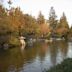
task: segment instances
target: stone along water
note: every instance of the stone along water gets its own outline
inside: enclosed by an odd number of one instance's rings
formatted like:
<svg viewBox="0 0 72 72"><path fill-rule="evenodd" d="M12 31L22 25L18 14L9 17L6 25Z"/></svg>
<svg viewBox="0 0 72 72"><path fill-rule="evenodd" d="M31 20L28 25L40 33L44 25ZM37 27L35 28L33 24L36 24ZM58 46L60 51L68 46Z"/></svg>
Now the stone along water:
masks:
<svg viewBox="0 0 72 72"><path fill-rule="evenodd" d="M26 46L23 50L20 48L13 48L6 50L0 49L0 72L41 72L51 68L52 67L58 64L59 63L61 63L64 59L70 57L68 58L72 58L72 44L71 42L59 41L55 41L50 43L40 42L36 42L31 45L26 45Z"/></svg>

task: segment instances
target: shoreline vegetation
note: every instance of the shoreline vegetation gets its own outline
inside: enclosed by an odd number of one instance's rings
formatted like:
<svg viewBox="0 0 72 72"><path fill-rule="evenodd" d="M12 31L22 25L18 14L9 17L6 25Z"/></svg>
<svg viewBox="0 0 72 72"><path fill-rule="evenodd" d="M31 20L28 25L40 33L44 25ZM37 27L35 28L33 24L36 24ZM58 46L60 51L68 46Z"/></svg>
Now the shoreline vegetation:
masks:
<svg viewBox="0 0 72 72"><path fill-rule="evenodd" d="M3 48L3 46L9 46L7 45L14 46L12 45L17 46L19 46L20 45L19 38L21 36L25 37L26 39L27 40L31 38L34 39L45 39L50 40L51 38L56 39L64 39L70 41L72 41L72 26L70 27L69 28L69 24L68 24L66 16L64 12L63 13L60 19L61 20L57 20L57 16L55 12L55 10L52 6L50 9L49 15L48 19L45 19L44 16L40 10L38 17L37 18L37 19L34 17L28 14L24 14L20 9L18 6L17 8L11 7L11 3L12 4L10 0L9 0L8 5L9 3L9 9L6 8L2 5L0 5L0 48Z"/></svg>
<svg viewBox="0 0 72 72"><path fill-rule="evenodd" d="M56 65L56 66L51 68L50 70L46 71L47 72L72 72L72 58L67 58L69 59L65 59L62 63L61 61L61 64Z"/></svg>

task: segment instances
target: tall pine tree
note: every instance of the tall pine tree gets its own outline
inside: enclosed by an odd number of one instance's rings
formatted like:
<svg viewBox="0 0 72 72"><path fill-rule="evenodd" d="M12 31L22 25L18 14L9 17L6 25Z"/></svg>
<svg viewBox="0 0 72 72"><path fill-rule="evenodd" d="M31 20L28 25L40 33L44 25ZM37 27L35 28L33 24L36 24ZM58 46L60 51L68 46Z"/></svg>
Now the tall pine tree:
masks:
<svg viewBox="0 0 72 72"><path fill-rule="evenodd" d="M56 17L57 17L55 13L55 11L53 7L51 7L49 15L49 26L51 29L51 33L53 37L55 33L56 32L57 22Z"/></svg>
<svg viewBox="0 0 72 72"><path fill-rule="evenodd" d="M67 19L64 12L63 13L63 14L61 18L60 19L60 25L61 29L62 27L68 29L69 29L69 25L68 24Z"/></svg>
<svg viewBox="0 0 72 72"><path fill-rule="evenodd" d="M45 22L45 20L43 15L40 10L37 20L38 24L44 24Z"/></svg>

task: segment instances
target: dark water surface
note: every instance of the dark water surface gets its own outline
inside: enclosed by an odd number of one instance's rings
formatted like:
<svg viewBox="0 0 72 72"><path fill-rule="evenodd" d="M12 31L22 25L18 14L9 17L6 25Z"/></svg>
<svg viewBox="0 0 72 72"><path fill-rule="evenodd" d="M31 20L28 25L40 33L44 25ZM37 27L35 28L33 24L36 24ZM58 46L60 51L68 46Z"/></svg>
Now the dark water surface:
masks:
<svg viewBox="0 0 72 72"><path fill-rule="evenodd" d="M13 48L6 50L4 50L0 49L0 72L42 72L48 69L49 69L54 66L58 64L59 63L60 63L66 58L72 58L72 44L71 42L61 41L56 41L49 43L41 42L37 42L33 44L31 42L31 44L26 46L24 49L24 50L20 48Z"/></svg>

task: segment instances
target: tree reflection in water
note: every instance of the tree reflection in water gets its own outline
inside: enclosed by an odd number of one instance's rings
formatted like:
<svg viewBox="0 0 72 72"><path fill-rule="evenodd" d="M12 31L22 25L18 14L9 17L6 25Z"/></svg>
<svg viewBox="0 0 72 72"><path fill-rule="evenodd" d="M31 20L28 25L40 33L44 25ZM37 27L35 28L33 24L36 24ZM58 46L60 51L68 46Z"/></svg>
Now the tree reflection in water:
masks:
<svg viewBox="0 0 72 72"><path fill-rule="evenodd" d="M58 48L57 43L58 42L54 41L50 44L50 56L51 54L50 58L51 56L51 60L53 67L56 63L56 59L58 51Z"/></svg>
<svg viewBox="0 0 72 72"><path fill-rule="evenodd" d="M68 43L64 41L53 41L50 45L50 52L52 64L55 65L58 63L59 63L64 59L66 58L68 49Z"/></svg>
<svg viewBox="0 0 72 72"><path fill-rule="evenodd" d="M50 67L55 65L61 62L62 60L63 62L63 59L68 57L72 57L71 55L72 51L72 45L67 43L68 42L62 41L53 41L52 43L38 42L35 43L31 46L27 45L29 46L26 45L25 49L23 45L21 48L14 48L6 50L7 51L0 50L0 72L7 72L5 71L10 72L11 70L15 71L16 70L18 72L24 72L22 71L29 72L41 72L45 70L43 69L47 69L50 68Z"/></svg>

